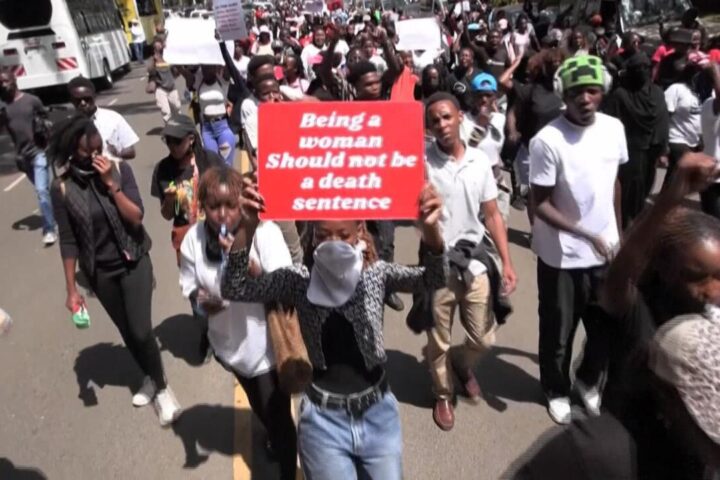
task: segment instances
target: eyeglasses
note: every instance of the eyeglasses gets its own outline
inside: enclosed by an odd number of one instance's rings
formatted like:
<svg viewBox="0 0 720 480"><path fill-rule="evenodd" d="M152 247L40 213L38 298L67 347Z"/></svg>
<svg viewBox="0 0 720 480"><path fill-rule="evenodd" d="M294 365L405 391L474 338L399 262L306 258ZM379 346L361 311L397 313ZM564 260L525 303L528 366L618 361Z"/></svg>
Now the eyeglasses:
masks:
<svg viewBox="0 0 720 480"><path fill-rule="evenodd" d="M83 103L90 104L94 103L94 98L91 96L86 96L88 97L73 98L72 103L76 105L82 104Z"/></svg>
<svg viewBox="0 0 720 480"><path fill-rule="evenodd" d="M185 138L180 138L169 136L164 136L160 138L162 139L162 141L169 146L179 145L183 142Z"/></svg>

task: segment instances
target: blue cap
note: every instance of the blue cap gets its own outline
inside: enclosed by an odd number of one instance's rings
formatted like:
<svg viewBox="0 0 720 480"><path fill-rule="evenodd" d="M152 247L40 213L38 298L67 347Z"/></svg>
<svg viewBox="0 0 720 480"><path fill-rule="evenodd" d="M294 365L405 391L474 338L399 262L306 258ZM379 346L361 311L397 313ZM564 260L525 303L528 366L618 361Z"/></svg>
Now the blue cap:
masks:
<svg viewBox="0 0 720 480"><path fill-rule="evenodd" d="M472 91L477 93L484 92L497 93L497 82L494 76L488 73L484 73L480 73L473 78L471 82L471 87Z"/></svg>

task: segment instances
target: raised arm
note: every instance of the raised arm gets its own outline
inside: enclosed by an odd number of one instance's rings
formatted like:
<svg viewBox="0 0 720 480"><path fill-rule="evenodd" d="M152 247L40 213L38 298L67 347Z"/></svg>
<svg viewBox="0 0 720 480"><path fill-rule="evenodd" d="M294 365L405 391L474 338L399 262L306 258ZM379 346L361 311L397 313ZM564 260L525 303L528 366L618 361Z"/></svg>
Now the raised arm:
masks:
<svg viewBox="0 0 720 480"><path fill-rule="evenodd" d="M238 98L244 98L250 95L250 92L248 88L247 83L238 70L228 50L225 42L219 39L219 47L225 64L226 70L229 74L234 84L238 90Z"/></svg>
<svg viewBox="0 0 720 480"><path fill-rule="evenodd" d="M653 205L644 212L633 224L627 233L622 247L608 269L607 276L601 296L601 302L606 311L612 315L621 316L628 311L636 299L638 282L649 261L649 243L655 239L662 224L669 213L682 202L687 195L703 190L718 178L719 171L714 158L698 153L689 153L682 158L668 188L662 190Z"/></svg>

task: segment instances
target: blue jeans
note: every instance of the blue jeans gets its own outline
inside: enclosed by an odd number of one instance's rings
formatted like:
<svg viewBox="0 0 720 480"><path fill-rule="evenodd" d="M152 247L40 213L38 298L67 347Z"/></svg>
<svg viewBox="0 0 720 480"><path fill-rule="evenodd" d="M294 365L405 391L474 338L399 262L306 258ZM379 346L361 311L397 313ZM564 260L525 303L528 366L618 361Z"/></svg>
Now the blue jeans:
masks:
<svg viewBox="0 0 720 480"><path fill-rule="evenodd" d="M324 409L303 396L301 403L298 430L298 445L305 480L402 480L402 438L397 399L391 392L387 392L381 401L372 406L361 417L354 417L344 410Z"/></svg>
<svg viewBox="0 0 720 480"><path fill-rule="evenodd" d="M229 126L227 119L202 123L202 137L204 148L218 153L225 161L228 166L232 167L235 153L236 139L235 135Z"/></svg>
<svg viewBox="0 0 720 480"><path fill-rule="evenodd" d="M134 42L130 44L133 60L137 62L143 62L144 58L144 42Z"/></svg>
<svg viewBox="0 0 720 480"><path fill-rule="evenodd" d="M43 234L50 232L54 232L56 226L54 218L52 205L49 190L49 169L46 155L43 150L35 155L32 161L32 169L29 173L28 178L34 185L38 199L39 207L43 220Z"/></svg>

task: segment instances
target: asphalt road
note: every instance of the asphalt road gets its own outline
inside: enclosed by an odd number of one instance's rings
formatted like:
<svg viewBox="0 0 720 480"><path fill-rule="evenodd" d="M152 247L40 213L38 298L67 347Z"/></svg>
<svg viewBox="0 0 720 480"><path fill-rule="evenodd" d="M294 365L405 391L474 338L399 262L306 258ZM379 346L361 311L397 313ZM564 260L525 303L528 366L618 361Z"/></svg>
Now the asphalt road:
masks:
<svg viewBox="0 0 720 480"><path fill-rule="evenodd" d="M64 282L58 247L43 248L37 204L32 186L14 170L11 154L0 155L0 244L3 249L0 280L0 304L16 321L11 333L0 339L0 478L98 479L219 479L242 478L243 463L255 471L254 480L274 478L260 446L262 434L256 425L252 437L247 430L251 416L247 410L236 411L234 379L214 362L204 365L197 353L197 328L193 325L188 304L181 298L174 252L170 245L170 225L160 217L159 205L149 194L152 166L164 156L165 148L159 137L161 119L153 98L145 93L141 70L135 70L99 96L98 103L123 113L141 138L133 166L146 207L145 225L154 241L152 256L157 284L153 301L153 319L169 381L186 412L173 429L160 429L153 408L133 409L130 392L140 384L140 374L121 345L119 335L94 297L88 299L92 325L88 330L76 330L65 307ZM516 312L499 332L497 345L476 370L486 399L476 407L460 400L456 412L456 427L449 433L440 432L431 419L432 398L429 375L420 354L426 337L413 335L405 326L405 314L387 310L385 321L390 383L401 404L405 478L414 480L457 479L496 480L552 424L545 411L538 381L535 260L527 247L525 212L513 211L510 224L511 252L521 281L513 298ZM398 228L396 249L398 262L415 263L418 237L413 228ZM0 136L0 152L9 150L7 138ZM251 445L236 442L235 438L254 439ZM460 343L462 330L457 326L454 339Z"/></svg>

